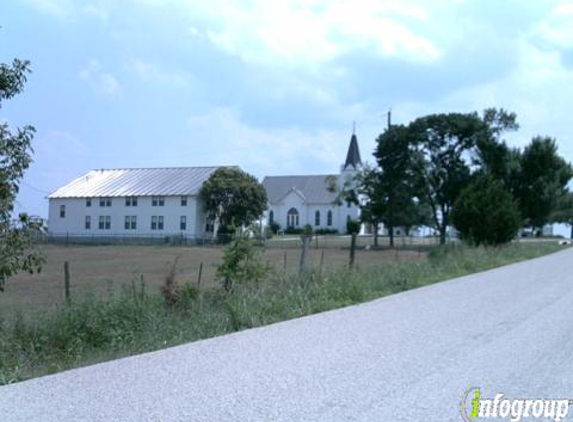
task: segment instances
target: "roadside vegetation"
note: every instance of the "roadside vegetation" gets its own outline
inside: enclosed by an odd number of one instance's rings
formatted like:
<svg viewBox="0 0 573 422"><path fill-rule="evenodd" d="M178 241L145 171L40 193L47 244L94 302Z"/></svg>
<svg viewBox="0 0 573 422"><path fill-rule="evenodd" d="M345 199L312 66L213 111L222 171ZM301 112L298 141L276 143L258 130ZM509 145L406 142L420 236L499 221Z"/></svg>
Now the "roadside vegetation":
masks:
<svg viewBox="0 0 573 422"><path fill-rule="evenodd" d="M105 295L89 295L68 305L62 303L51 309L35 312L17 313L0 321L0 384L6 384L67 369L207 338L359 303L471 273L535 257L564 248L553 241L529 243L515 243L495 248L477 248L460 245L445 245L431 250L427 258L412 262L398 262L367 268L356 267L346 271L311 268L299 275L270 274L266 282L257 282L257 277L246 277L246 273L259 275L269 270L258 266L256 257L249 248L230 245L226 259L221 266L220 287L200 288L195 284L179 284L173 267L166 273L164 286L160 289L147 287L143 277L136 277L118 293L111 290Z"/></svg>

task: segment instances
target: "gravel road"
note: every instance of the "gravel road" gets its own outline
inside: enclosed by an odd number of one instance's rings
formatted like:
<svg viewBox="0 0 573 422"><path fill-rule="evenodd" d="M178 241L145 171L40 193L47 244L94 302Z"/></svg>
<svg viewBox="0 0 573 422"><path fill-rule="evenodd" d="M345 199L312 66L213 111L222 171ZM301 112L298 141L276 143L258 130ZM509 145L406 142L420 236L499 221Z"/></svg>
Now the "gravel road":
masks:
<svg viewBox="0 0 573 422"><path fill-rule="evenodd" d="M135 422L316 421L334 422L339 421L390 422L405 421L461 421L460 402L464 391L471 387L481 387L483 397L502 393L511 398L573 398L573 248L555 254L395 295L360 305L155 352L105 363L0 388L0 422L131 421ZM573 420L573 408L566 419Z"/></svg>

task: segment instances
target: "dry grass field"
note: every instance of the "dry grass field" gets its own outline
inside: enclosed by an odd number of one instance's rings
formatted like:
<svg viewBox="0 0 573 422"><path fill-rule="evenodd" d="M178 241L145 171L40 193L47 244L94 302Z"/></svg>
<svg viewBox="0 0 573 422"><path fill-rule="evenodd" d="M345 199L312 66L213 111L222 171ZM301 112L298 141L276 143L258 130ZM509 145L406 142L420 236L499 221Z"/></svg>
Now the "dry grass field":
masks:
<svg viewBox="0 0 573 422"><path fill-rule="evenodd" d="M201 286L214 286L217 282L215 277L217 265L221 262L222 247L174 246L77 246L45 245L44 250L48 260L40 274L20 274L7 281L5 293L0 293L0 312L12 312L19 308L26 311L43 308L63 301L64 277L64 262L68 260L70 267L72 297L81 297L88 293L102 294L112 289L119 289L121 286L143 277L148 288L157 290L163 282L168 271L174 260L178 258L177 271L177 278L180 283L198 283L199 265L203 264ZM268 263L279 273L284 273L286 256L286 271L291 274L297 270L300 257L300 250L298 246L290 245L284 248L274 246L262 252L262 259ZM360 267L379 265L390 261L420 259L424 254L417 251L371 250L358 249L356 256L356 264ZM322 249L311 248L309 256L309 266L319 267L323 252L323 268L341 268L348 264L349 252L348 248L330 247Z"/></svg>

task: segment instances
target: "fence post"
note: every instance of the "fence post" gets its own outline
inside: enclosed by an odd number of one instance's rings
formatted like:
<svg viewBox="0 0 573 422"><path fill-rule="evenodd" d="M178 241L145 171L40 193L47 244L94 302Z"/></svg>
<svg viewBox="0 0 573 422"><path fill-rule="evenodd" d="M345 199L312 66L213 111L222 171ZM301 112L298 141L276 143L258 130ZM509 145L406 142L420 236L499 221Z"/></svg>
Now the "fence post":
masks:
<svg viewBox="0 0 573 422"><path fill-rule="evenodd" d="M287 252L285 249L284 254L284 261L283 265L285 274L286 274L287 264Z"/></svg>
<svg viewBox="0 0 573 422"><path fill-rule="evenodd" d="M324 258L324 247L321 251L321 254L319 268L319 276L323 275L322 274Z"/></svg>
<svg viewBox="0 0 573 422"><path fill-rule="evenodd" d="M70 284L70 279L69 262L65 260L64 264L64 268L65 282L64 290L66 303L69 305L71 303Z"/></svg>
<svg viewBox="0 0 573 422"><path fill-rule="evenodd" d="M203 262L201 262L199 268L198 279L197 283L199 287L201 283L201 280L202 274Z"/></svg>
<svg viewBox="0 0 573 422"><path fill-rule="evenodd" d="M353 232L351 235L350 255L350 261L349 266L351 269L354 265L355 260L355 256L356 244L357 234Z"/></svg>
<svg viewBox="0 0 573 422"><path fill-rule="evenodd" d="M302 242L302 246L300 263L299 270L300 273L304 272L306 268L306 261L309 245L312 239L312 236L304 235L302 237L301 235Z"/></svg>

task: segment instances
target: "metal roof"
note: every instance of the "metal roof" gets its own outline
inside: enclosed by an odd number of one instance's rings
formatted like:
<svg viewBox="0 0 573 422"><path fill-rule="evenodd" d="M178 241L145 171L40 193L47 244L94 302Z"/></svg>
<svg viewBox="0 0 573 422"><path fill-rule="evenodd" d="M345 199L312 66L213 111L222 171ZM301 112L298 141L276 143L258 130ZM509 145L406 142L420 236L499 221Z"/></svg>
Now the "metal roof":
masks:
<svg viewBox="0 0 573 422"><path fill-rule="evenodd" d="M124 169L109 169L93 170L57 190L48 196L49 199L62 198L107 197L142 196L197 195L201 187L211 174L220 167L183 167L181 168L146 168Z"/></svg>
<svg viewBox="0 0 573 422"><path fill-rule="evenodd" d="M269 176L265 177L262 183L266 190L269 202L273 204L279 203L289 192L294 191L303 196L306 203L313 204L331 204L335 202L337 198L337 193L328 191L328 179L333 178L338 182L338 176L334 175L302 175L300 176Z"/></svg>

